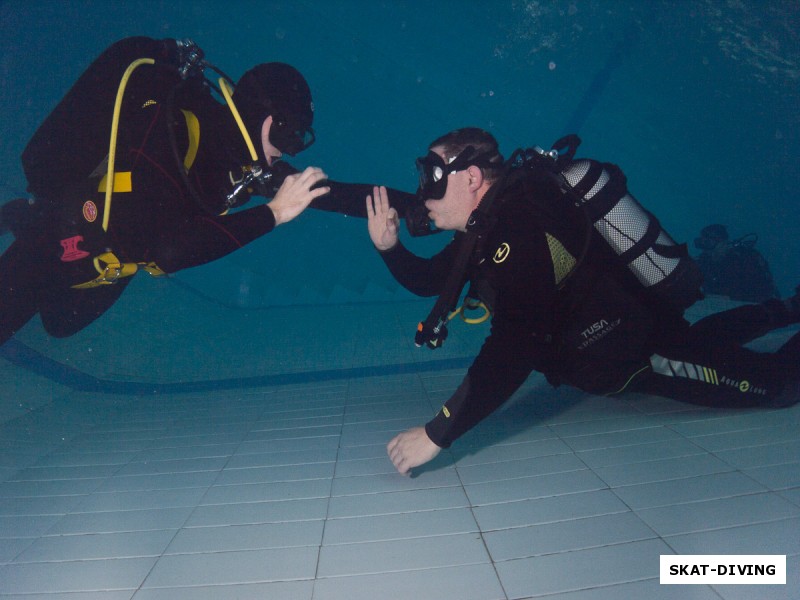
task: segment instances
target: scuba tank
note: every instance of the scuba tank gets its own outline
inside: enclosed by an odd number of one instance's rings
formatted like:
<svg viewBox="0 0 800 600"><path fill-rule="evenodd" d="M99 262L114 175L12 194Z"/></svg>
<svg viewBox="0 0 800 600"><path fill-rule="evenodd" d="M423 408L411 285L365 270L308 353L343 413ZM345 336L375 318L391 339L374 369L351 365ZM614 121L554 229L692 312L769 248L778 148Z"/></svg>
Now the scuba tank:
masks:
<svg viewBox="0 0 800 600"><path fill-rule="evenodd" d="M588 159L572 159L581 140L572 134L554 143L554 150L546 152L538 148L524 151L523 163L530 168L543 165L551 170L565 194L579 207L583 209L593 226L592 238L610 249L618 266L623 268L652 296L682 311L701 299L702 272L687 251L686 244L679 244L664 230L655 216L644 208L628 190L626 177L616 165ZM568 147L567 156L561 156L558 148Z"/></svg>

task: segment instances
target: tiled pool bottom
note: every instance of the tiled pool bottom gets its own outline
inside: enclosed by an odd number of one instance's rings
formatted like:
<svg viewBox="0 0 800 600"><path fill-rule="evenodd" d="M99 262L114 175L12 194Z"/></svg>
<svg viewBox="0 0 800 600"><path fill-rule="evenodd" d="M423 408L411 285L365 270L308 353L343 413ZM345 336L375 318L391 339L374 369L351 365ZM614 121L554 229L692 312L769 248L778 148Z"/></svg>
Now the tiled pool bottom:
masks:
<svg viewBox="0 0 800 600"><path fill-rule="evenodd" d="M396 475L385 453L385 444L396 432L427 420L460 381L465 369L435 357L442 369L395 367L410 364L408 347L394 355L387 350L404 342L376 337L318 357L319 369L332 375L255 387L222 385L199 391L142 395L78 391L2 363L3 391L20 399L17 415L6 396L5 422L0 427L0 599L204 599L357 600L362 599L485 600L542 597L562 600L627 598L727 600L797 598L800 586L800 406L784 411L714 411L644 396L608 399L550 387L534 375L510 403L412 479ZM659 586L659 556L663 554L787 554L787 586ZM258 354L220 366L207 380L251 382ZM161 372L157 355L148 374L137 370L148 353L130 348L131 362L114 365L123 386ZM315 356L273 348L275 364L283 351L285 373L307 371ZM406 312L395 307L380 318L389 339L395 326L388 315ZM41 393L38 403L23 405L34 389ZM35 332L22 337L27 342L37 341ZM271 341L289 339L276 331ZM375 329L375 322L352 326ZM324 348L331 342L307 340Z"/></svg>

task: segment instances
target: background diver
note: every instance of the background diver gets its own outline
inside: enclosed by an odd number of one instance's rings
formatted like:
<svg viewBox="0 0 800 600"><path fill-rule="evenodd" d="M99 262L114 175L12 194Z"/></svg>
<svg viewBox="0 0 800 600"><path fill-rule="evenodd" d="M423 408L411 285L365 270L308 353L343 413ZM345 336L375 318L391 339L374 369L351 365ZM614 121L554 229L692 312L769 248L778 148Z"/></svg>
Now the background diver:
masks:
<svg viewBox="0 0 800 600"><path fill-rule="evenodd" d="M118 41L101 54L86 70L37 130L21 156L31 198L11 201L2 207L2 224L16 238L0 259L0 345L38 313L48 334L58 337L70 336L95 320L117 300L137 269L159 275L201 265L227 255L294 218L308 206L364 216L363 200L372 186L331 182L321 169L308 167L301 173L281 160L284 154L293 156L314 142L312 97L306 81L296 69L284 63L263 63L247 71L236 84L204 60L203 51L191 41L135 37ZM269 203L233 212L253 195L273 198ZM393 190L393 200L401 211L412 195ZM221 73L218 86L205 78L209 69ZM218 102L212 90L225 100Z"/></svg>
<svg viewBox="0 0 800 600"><path fill-rule="evenodd" d="M754 248L758 237L754 234L748 234L736 240L730 241L726 227L720 224L713 224L704 227L694 242L695 247L702 251L696 260L704 276L703 288L705 293L723 295L735 300L747 302L760 302L779 296L768 262L760 252Z"/></svg>
<svg viewBox="0 0 800 600"><path fill-rule="evenodd" d="M800 296L745 306L709 316L691 325L683 316L684 309L701 297L698 271L684 246L677 245L628 193L624 176L613 164L572 159L571 152L525 151L504 162L492 135L474 127L448 133L430 144L428 155L419 159L420 195L430 218L438 228L457 232L450 244L430 259L413 255L398 239L398 217L382 188L375 188L367 203L369 236L393 275L405 288L421 296L440 296L445 311L420 324L415 342L437 348L446 337L446 313L453 308L466 281L470 283L468 296L483 302L493 314L490 333L459 387L428 424L401 432L386 447L394 466L403 474L430 460L509 399L534 369L543 373L552 385L567 384L593 394L646 393L714 407L784 407L800 401L800 333L796 333L776 352L761 354L742 345L772 330L800 321ZM625 227L647 233L641 238L622 234Z"/></svg>

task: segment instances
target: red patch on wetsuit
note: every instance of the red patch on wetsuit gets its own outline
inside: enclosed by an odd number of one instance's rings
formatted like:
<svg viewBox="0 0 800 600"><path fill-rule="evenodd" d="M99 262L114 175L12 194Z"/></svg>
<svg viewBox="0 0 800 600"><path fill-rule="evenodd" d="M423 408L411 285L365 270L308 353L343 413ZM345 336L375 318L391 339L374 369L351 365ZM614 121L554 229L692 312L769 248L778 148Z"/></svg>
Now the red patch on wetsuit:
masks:
<svg viewBox="0 0 800 600"><path fill-rule="evenodd" d="M60 243L64 251L61 257L61 262L69 262L79 260L88 256L90 253L78 248L78 243L84 241L84 237L79 235L61 240Z"/></svg>
<svg viewBox="0 0 800 600"><path fill-rule="evenodd" d="M82 211L84 217L86 221L91 223L95 221L98 215L98 210L96 205L93 201L89 200L84 203Z"/></svg>

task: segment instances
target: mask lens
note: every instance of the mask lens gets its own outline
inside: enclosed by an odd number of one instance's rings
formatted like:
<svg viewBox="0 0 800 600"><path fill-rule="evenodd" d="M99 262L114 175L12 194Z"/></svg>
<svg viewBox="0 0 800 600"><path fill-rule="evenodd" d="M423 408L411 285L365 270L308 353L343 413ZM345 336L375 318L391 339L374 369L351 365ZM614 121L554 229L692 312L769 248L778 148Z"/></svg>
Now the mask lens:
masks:
<svg viewBox="0 0 800 600"><path fill-rule="evenodd" d="M307 148L314 143L315 139L314 133L312 127L304 128L298 128L292 127L286 119L281 117L274 117L270 130L269 139L270 143L283 153L293 156L299 152Z"/></svg>
<svg viewBox="0 0 800 600"><path fill-rule="evenodd" d="M425 199L440 199L445 195L447 184L447 179L445 176L445 166L443 160L435 153L429 152L427 156L423 157L417 159L416 163L419 175L419 194Z"/></svg>

